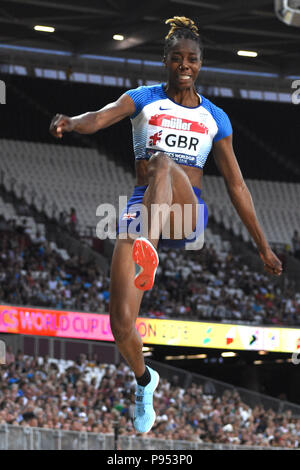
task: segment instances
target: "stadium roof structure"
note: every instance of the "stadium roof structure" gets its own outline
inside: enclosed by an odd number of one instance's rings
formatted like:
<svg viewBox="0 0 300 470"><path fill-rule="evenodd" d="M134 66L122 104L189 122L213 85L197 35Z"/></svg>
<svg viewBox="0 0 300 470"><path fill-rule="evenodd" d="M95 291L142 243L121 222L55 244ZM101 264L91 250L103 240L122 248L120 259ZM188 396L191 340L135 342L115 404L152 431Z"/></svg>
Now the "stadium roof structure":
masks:
<svg viewBox="0 0 300 470"><path fill-rule="evenodd" d="M175 15L191 17L199 27L204 42L205 50L204 57L206 66L274 73L280 76L300 76L300 33L299 28L287 25L280 21L276 15L274 7L274 0L205 0L151 0L147 2L140 0L2 0L0 8L0 22L1 26L0 45L19 46L68 52L74 57L85 55L98 55L155 61L161 61L164 37L168 31L168 25L164 25L164 20ZM257 57L243 57L236 54L238 50L257 51ZM33 30L36 25L51 26L55 28L54 33ZM124 36L124 40L113 40L114 33Z"/></svg>

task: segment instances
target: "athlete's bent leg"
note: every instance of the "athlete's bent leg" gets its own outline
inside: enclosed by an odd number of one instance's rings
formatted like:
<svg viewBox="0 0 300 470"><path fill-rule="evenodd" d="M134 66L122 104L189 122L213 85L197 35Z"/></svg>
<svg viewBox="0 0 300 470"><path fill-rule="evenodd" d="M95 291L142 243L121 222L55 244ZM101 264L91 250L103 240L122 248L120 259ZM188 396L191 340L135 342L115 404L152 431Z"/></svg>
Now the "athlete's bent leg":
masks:
<svg viewBox="0 0 300 470"><path fill-rule="evenodd" d="M184 215L185 207L189 205L193 209L190 213L191 217L192 226L196 226L197 214L197 206L198 202L193 190L192 186L187 175L178 164L175 163L170 157L163 153L158 152L150 158L147 168L148 179L149 183L143 199L143 205L146 207L148 216L148 239L156 248L163 229L167 224L170 234L170 238L174 238L174 233L178 232L175 226L175 216L171 206L179 205L181 208L181 220L179 220L181 230L182 238L185 238L185 228L184 223L185 219Z"/></svg>
<svg viewBox="0 0 300 470"><path fill-rule="evenodd" d="M169 157L162 153L156 153L150 159L147 168L148 179L149 183L143 199L143 204L147 211L147 219L148 232L145 238L141 237L133 244L133 259L136 264L140 266L140 271L136 277L134 282L136 287L141 290L148 290L153 287L155 275L159 260L156 250L162 232L165 227L169 237L173 238L180 230L181 236L178 237L182 239L191 233L196 225L198 209L197 209L198 201L194 193L192 186L186 173ZM186 221L185 212L189 205L190 232L186 235L185 219ZM173 211L174 206L180 207L180 220L175 222L176 217Z"/></svg>
<svg viewBox="0 0 300 470"><path fill-rule="evenodd" d="M162 153L155 153L150 159L147 166L148 186L143 199L143 205L146 207L148 216L148 239L156 249L163 228L169 218L170 208L172 204L173 195L172 186L172 169L175 165L171 158Z"/></svg>
<svg viewBox="0 0 300 470"><path fill-rule="evenodd" d="M140 267L140 271L135 278L134 283L137 288L144 291L153 288L155 275L159 260L156 250L162 230L169 217L171 202L172 204L172 183L170 167L174 164L170 158L162 153L156 153L150 159L147 166L148 186L143 199L143 205L146 210L146 214L147 220L143 220L144 224L149 228L145 234L146 238L142 237L135 241L132 254L134 262Z"/></svg>

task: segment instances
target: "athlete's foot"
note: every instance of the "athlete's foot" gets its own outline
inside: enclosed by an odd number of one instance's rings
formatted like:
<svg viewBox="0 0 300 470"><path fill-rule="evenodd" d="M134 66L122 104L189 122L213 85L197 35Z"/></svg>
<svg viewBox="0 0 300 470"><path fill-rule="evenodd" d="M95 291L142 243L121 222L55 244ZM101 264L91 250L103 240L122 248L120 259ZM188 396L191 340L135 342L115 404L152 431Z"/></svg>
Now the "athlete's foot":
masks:
<svg viewBox="0 0 300 470"><path fill-rule="evenodd" d="M147 366L150 373L151 379L149 383L144 387L137 384L137 390L135 396L134 425L135 429L140 433L144 433L149 432L154 424L156 418L156 414L153 407L153 394L158 385L159 381L159 374L151 368Z"/></svg>
<svg viewBox="0 0 300 470"><path fill-rule="evenodd" d="M156 250L150 241L143 237L139 237L141 238L136 239L133 245L133 250L132 254L134 262L141 268L139 273L135 276L134 283L137 288L143 291L150 290L153 286L156 272L159 261L158 255Z"/></svg>

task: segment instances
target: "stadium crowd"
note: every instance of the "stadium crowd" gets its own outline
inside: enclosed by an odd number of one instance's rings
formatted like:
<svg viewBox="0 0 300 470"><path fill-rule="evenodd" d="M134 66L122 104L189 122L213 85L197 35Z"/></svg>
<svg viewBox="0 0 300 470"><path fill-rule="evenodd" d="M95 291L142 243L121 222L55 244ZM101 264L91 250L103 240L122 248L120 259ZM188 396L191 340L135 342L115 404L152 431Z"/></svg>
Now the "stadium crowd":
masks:
<svg viewBox="0 0 300 470"><path fill-rule="evenodd" d="M242 262L240 256L228 251L224 258L224 253L216 252L213 246L207 246L200 252L189 251L179 252L170 251L160 254L160 263L156 277L156 282L153 289L145 294L142 306L149 315L167 318L174 316L180 319L189 318L193 320L232 321L251 324L286 325L300 325L300 293L289 285L284 287L274 278L262 272L255 272Z"/></svg>
<svg viewBox="0 0 300 470"><path fill-rule="evenodd" d="M252 324L293 325L300 325L300 293L289 287L276 284L276 280L267 274L255 272L242 263L239 256L230 252L224 253L216 252L212 246L207 246L200 251L183 251L161 250L159 254L160 260L154 287L151 291L145 293L141 307L140 316L159 318L172 318L193 320L232 321ZM0 302L15 305L26 305L100 313L108 312L109 296L109 277L103 274L93 261L88 263L78 256L73 256L66 260L61 258L58 253L52 250L48 241L38 233L32 239L25 233L13 229L9 231L2 231L0 239Z"/></svg>
<svg viewBox="0 0 300 470"><path fill-rule="evenodd" d="M14 425L100 433L113 433L114 420L119 419L119 435L137 436L132 423L134 405L135 377L128 367L123 362L117 366L99 363L96 357L88 358L83 354L75 361L61 369L58 361L54 362L47 357L41 358L24 356L19 350L16 355L8 348L6 365L0 368L0 425L6 423ZM162 378L154 396L154 406L158 415L153 429L144 437L177 440L192 441L198 443L215 443L262 446L267 448L272 446L292 448L300 448L300 418L294 417L289 409L283 413L277 413L271 409L266 410L260 404L252 408L242 401L238 392L234 390L225 390L221 395L193 383L186 389L171 381Z"/></svg>
<svg viewBox="0 0 300 470"><path fill-rule="evenodd" d="M52 249L49 242L39 232L32 239L25 233L20 233L16 230L1 232L0 245L0 301L15 305L26 305L64 309L71 309L102 313L107 311L109 280L100 272L95 263L87 263L81 256L73 256L66 260L62 259L60 255Z"/></svg>

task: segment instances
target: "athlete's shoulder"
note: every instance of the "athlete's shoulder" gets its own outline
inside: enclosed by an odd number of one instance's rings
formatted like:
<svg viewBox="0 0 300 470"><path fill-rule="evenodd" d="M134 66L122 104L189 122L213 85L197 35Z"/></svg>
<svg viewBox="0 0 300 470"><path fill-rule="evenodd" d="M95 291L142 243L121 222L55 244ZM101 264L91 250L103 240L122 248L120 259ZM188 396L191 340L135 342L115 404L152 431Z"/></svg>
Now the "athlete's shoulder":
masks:
<svg viewBox="0 0 300 470"><path fill-rule="evenodd" d="M150 93L154 92L159 91L162 89L163 85L163 83L158 83L160 84L148 85L142 85L137 87L133 89L127 90L130 91L146 92L150 92Z"/></svg>
<svg viewBox="0 0 300 470"><path fill-rule="evenodd" d="M150 86L144 85L140 86L134 89L131 89L126 92L132 99L135 105L135 113L131 117L133 118L137 116L143 108L145 106L153 102L164 98L163 87L162 89L163 84L156 84L154 85L148 85Z"/></svg>
<svg viewBox="0 0 300 470"><path fill-rule="evenodd" d="M208 110L212 115L217 114L226 114L226 112L221 108L215 104L207 98L202 95L201 96L201 102L202 106Z"/></svg>
<svg viewBox="0 0 300 470"><path fill-rule="evenodd" d="M216 134L214 138L214 142L217 142L219 140L232 134L232 126L229 118L226 112L221 108L213 103L205 97L201 95L201 99L202 99L201 103L204 108L210 113L216 123L218 129Z"/></svg>

